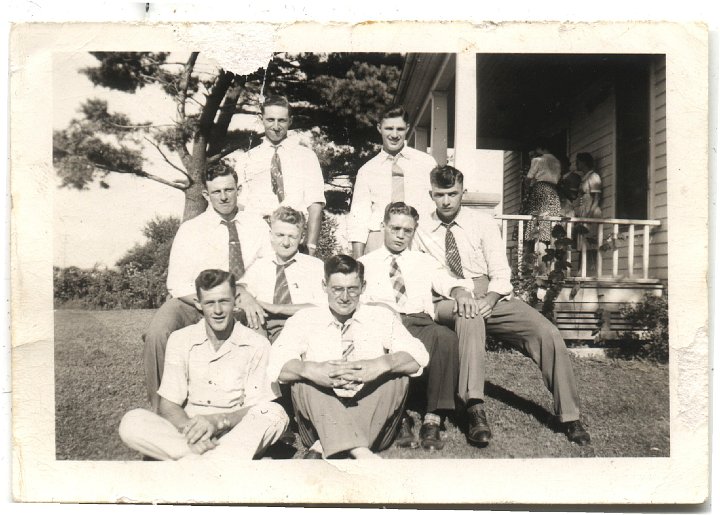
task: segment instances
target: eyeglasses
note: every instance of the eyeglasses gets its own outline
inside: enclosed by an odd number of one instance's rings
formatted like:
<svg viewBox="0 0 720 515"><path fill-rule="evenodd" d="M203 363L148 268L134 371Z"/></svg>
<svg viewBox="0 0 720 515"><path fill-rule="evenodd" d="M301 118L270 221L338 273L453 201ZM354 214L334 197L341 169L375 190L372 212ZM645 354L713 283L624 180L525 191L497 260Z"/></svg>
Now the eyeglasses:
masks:
<svg viewBox="0 0 720 515"><path fill-rule="evenodd" d="M334 296L338 297L342 296L346 292L349 297L358 297L361 293L361 287L331 287L330 290Z"/></svg>

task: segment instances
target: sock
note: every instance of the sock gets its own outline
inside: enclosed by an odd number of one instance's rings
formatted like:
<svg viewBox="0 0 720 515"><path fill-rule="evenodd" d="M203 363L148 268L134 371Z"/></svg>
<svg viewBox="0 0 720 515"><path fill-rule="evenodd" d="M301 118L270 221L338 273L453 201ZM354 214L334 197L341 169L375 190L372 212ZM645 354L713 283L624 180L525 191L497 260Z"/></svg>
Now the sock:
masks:
<svg viewBox="0 0 720 515"><path fill-rule="evenodd" d="M466 408L467 409L468 409L478 404L484 405L484 400L482 399L470 399L467 401Z"/></svg>
<svg viewBox="0 0 720 515"><path fill-rule="evenodd" d="M423 423L438 425L439 426L440 425L442 420L440 416L434 413L426 413L423 420Z"/></svg>

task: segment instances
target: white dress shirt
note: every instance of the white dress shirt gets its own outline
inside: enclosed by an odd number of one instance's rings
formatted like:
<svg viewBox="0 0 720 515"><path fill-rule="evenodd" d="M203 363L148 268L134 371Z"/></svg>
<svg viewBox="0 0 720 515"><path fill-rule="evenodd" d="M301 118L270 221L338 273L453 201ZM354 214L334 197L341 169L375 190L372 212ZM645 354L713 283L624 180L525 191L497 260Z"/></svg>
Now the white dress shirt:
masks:
<svg viewBox="0 0 720 515"><path fill-rule="evenodd" d="M267 371L270 349L268 340L236 322L232 333L216 352L207 335L204 318L198 323L171 333L167 344L163 377L158 394L169 401L182 406L186 400L185 410L189 416L206 413L228 412L274 399L279 396L279 387L268 379Z"/></svg>
<svg viewBox="0 0 720 515"><path fill-rule="evenodd" d="M308 207L314 203L325 203L323 175L318 159L313 150L296 142L286 139L278 145L278 154L280 159L285 197L282 204L304 213L308 212ZM257 213L263 216L271 214L280 204L271 184L271 163L275 147L265 138L261 144L238 157L237 169L241 189L239 199L240 204L244 206L244 211Z"/></svg>
<svg viewBox="0 0 720 515"><path fill-rule="evenodd" d="M393 157L382 149L379 154L368 161L358 172L353 194L349 223L349 241L354 242L366 243L369 231L380 230L385 208L391 202ZM399 153L397 164L404 171L404 189L405 203L416 208L419 213L429 211L433 205L429 195L430 185L430 173L437 164L434 158L428 154L405 145Z"/></svg>
<svg viewBox="0 0 720 515"><path fill-rule="evenodd" d="M297 252L293 258L294 262L284 268L292 304L311 304L323 306L327 304L327 294L323 291L322 283L324 276L324 264L320 259ZM252 296L263 302L273 303L278 264L276 256L265 256L254 262L252 266L248 268L240 283L244 285Z"/></svg>
<svg viewBox="0 0 720 515"><path fill-rule="evenodd" d="M421 375L423 368L429 363L429 355L421 341L411 336L396 314L386 307L376 306L366 306L361 304L352 316L344 325L337 320L328 307L315 307L303 309L288 319L280 336L272 346L267 373L270 381L276 381L286 363L292 360L322 362L332 360L341 360L345 350L351 342L354 348L348 357L349 361L372 359L391 353L405 351L421 366L413 377ZM346 336L349 328L352 332L351 340Z"/></svg>
<svg viewBox="0 0 720 515"><path fill-rule="evenodd" d="M195 294L195 281L199 273L206 269L214 269L229 270L229 235L227 226L222 224L222 218L210 205L205 212L181 224L173 242L169 260L167 287L170 294L176 298ZM238 233L244 265L247 270L260 256L274 253L270 246L268 225L259 216L238 212L234 220Z"/></svg>
<svg viewBox="0 0 720 515"><path fill-rule="evenodd" d="M445 297L449 297L452 289L456 287L463 287L472 291L472 281L465 281L454 278L449 275L444 266L429 254L411 250L406 250L398 254L392 254L385 246L359 258L365 267L366 289L360 300L366 303L383 303L402 314L425 313L434 316L434 308L432 296L432 290ZM406 290L407 300L400 305L396 302L396 295L390 277L391 260L394 255L401 272Z"/></svg>
<svg viewBox="0 0 720 515"><path fill-rule="evenodd" d="M504 296L512 292L511 275L505 248L496 222L489 215L461 207L454 221L455 223L450 229L455 239L462 264L464 279L471 279L485 275L489 278L488 290ZM429 254L445 265L447 273L453 275L446 261L445 243L446 231L435 211L418 227L413 240L413 248Z"/></svg>

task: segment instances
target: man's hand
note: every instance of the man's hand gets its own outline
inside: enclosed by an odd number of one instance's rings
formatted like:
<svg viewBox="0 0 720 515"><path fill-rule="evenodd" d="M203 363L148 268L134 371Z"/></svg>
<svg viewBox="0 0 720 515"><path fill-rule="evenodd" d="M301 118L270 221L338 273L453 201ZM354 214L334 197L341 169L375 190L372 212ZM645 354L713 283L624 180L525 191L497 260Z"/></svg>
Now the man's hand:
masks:
<svg viewBox="0 0 720 515"><path fill-rule="evenodd" d="M197 415L197 416L191 418L187 424L182 428L182 432L186 439L187 443L191 446L201 441L208 441L214 436L218 429L218 423L214 416Z"/></svg>
<svg viewBox="0 0 720 515"><path fill-rule="evenodd" d="M329 362L339 367L337 370L329 375L333 378L346 381L351 387L347 389L356 389L353 384L363 384L373 382L383 375L389 372L391 367L384 355L376 359L345 362L341 361L333 361Z"/></svg>
<svg viewBox="0 0 720 515"><path fill-rule="evenodd" d="M471 293L464 289L458 288L451 293L456 302L453 312L458 314L458 316L468 318L475 318L480 312L480 308L478 300L474 299Z"/></svg>
<svg viewBox="0 0 720 515"><path fill-rule="evenodd" d="M340 366L348 364L345 362L328 361L324 362L303 362L303 375L306 379L319 386L329 388L339 388L344 387L347 381L339 377L338 371L344 370Z"/></svg>
<svg viewBox="0 0 720 515"><path fill-rule="evenodd" d="M247 319L248 326L252 329L258 329L265 324L265 312L261 305L256 300L253 296L248 293L242 293L236 297L236 307L245 312Z"/></svg>
<svg viewBox="0 0 720 515"><path fill-rule="evenodd" d="M495 306L501 297L499 293L493 292L489 292L484 296L477 300L479 307L479 314L485 319L489 318Z"/></svg>
<svg viewBox="0 0 720 515"><path fill-rule="evenodd" d="M201 455L208 451L217 447L218 443L215 437L207 440L201 440L193 444L189 444L189 447L192 452L196 454Z"/></svg>

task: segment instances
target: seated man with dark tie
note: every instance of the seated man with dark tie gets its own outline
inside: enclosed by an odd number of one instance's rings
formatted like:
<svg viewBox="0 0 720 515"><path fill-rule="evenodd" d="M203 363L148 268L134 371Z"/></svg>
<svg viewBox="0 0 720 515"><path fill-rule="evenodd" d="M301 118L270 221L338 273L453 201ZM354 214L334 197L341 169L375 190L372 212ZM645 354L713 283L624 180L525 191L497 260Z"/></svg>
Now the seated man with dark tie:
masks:
<svg viewBox="0 0 720 515"><path fill-rule="evenodd" d="M202 195L210 204L205 212L182 223L173 241L168 265L167 288L171 297L155 313L144 335L144 368L148 396L153 410L157 411L159 399L157 392L163 373L165 349L170 333L199 321L202 317L195 304L196 298L194 282L200 271L207 269L219 269L231 272L237 278L262 255L271 253L266 223L260 217L239 212L237 204L238 192L237 176L234 170L222 162L207 168Z"/></svg>
<svg viewBox="0 0 720 515"><path fill-rule="evenodd" d="M466 317L474 307L474 302L469 291L464 288L464 282L450 276L442 264L430 255L408 249L418 224L418 214L415 208L399 201L386 206L383 224L384 246L362 257L359 261L365 265L367 285L362 302L385 304L398 313L404 325L412 335L421 340L430 354L430 362L427 368L427 406L420 432L420 443L426 450L440 449L445 445L439 436L443 411L455 410L455 394L458 377L458 337L452 330L434 322L433 291L453 301L459 316ZM416 442L409 417L404 419L401 435L397 441L400 446L416 447Z"/></svg>
<svg viewBox="0 0 720 515"><path fill-rule="evenodd" d="M276 340L287 319L303 308L315 305L324 305L328 302L322 287L324 274L322 260L298 252L298 247L302 240L305 227L305 218L303 214L287 206L281 206L270 215L270 241L274 255L259 257L247 271L240 281L239 305L247 314L249 326L254 329L264 328L271 343Z"/></svg>
<svg viewBox="0 0 720 515"><path fill-rule="evenodd" d="M428 362L428 354L420 341L412 337L392 311L384 306L359 305L359 299L365 285L363 265L349 256L337 255L325 262L323 284L327 298L328 306L303 309L288 320L282 333L272 347L268 371L268 378L292 385L292 397L302 441L309 449L304 458L343 457L347 454L356 459L377 458L375 453L391 446L401 420L408 389L408 376L419 375Z"/></svg>
<svg viewBox="0 0 720 515"><path fill-rule="evenodd" d="M546 386L553 394L554 410L569 440L580 445L590 443L590 436L579 421L580 409L575 377L564 341L558 329L537 311L517 298L512 298L511 272L496 222L488 216L461 206L464 193L463 174L452 166L442 166L433 170L430 177L431 187L430 195L437 207L415 235L415 247L444 263L451 275L467 283L478 303L478 310L470 312L470 318L457 317L453 301L441 300L436 304L436 319L455 327L460 341L460 374L458 394L466 403L469 422L468 440L473 444L486 445L492 438L484 407L485 361L486 357L485 340L486 333L514 347L534 361L539 367Z"/></svg>

